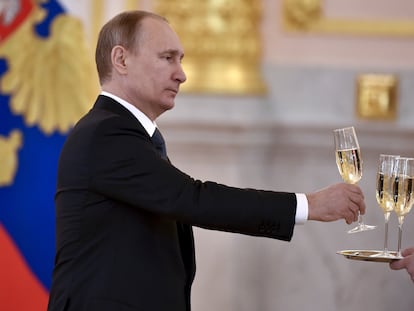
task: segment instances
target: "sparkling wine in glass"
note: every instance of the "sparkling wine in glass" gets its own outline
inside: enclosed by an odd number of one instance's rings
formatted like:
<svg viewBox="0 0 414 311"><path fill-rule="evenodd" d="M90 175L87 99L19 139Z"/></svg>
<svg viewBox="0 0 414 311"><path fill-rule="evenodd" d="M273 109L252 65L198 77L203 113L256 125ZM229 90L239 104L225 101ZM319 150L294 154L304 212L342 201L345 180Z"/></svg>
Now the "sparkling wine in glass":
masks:
<svg viewBox="0 0 414 311"><path fill-rule="evenodd" d="M382 252L381 252L372 256L374 257L394 257L394 255L389 252L388 247L388 226L390 214L394 209L395 202L394 204L392 183L394 170L396 162L399 157L398 155L391 155L381 154L379 158L378 168L377 172L376 181L376 199L384 214L385 222L385 227L384 246Z"/></svg>
<svg viewBox="0 0 414 311"><path fill-rule="evenodd" d="M345 128L336 129L333 131L334 135L335 150L336 158L336 163L340 174L345 183L355 184L362 178L362 161L360 149L358 141L354 127L347 127ZM368 225L364 223L361 215L359 213L358 220L358 226L348 231L348 233L353 233L371 230L376 228L376 226Z"/></svg>
<svg viewBox="0 0 414 311"><path fill-rule="evenodd" d="M409 213L414 203L414 158L405 158L399 157L396 162L395 173L393 177L393 188L394 206L394 210L398 217L399 228L398 241L398 245L397 256L402 258L401 251L402 229L405 216Z"/></svg>

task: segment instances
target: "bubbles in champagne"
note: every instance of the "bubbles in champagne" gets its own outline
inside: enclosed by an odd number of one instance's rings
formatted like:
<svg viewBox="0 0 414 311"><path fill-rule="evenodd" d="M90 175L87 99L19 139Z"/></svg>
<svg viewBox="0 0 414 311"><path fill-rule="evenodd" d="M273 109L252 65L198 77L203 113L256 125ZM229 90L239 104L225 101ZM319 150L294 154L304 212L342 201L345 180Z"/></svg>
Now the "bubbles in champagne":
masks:
<svg viewBox="0 0 414 311"><path fill-rule="evenodd" d="M388 213L394 210L394 203L392 191L391 186L392 188L392 180L391 176L387 175L385 177L383 173L377 173L376 197L378 203L385 213Z"/></svg>
<svg viewBox="0 0 414 311"><path fill-rule="evenodd" d="M409 177L404 175L398 175L394 177L393 185L394 201L395 203L394 210L398 216L405 216L410 211L412 206L414 202L414 193L413 195L414 188L413 177Z"/></svg>
<svg viewBox="0 0 414 311"><path fill-rule="evenodd" d="M360 154L360 150L355 148L355 149L340 150L336 151L336 162L341 176L346 183L354 184L358 182L362 176L362 160Z"/></svg>

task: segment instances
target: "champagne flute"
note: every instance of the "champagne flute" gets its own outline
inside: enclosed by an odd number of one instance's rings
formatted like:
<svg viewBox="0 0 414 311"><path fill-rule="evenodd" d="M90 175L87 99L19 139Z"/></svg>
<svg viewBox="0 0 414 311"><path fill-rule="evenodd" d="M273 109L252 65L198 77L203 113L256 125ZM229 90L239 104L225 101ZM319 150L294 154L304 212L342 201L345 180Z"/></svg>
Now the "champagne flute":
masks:
<svg viewBox="0 0 414 311"><path fill-rule="evenodd" d="M345 128L336 129L333 131L334 137L336 156L336 161L339 172L345 183L355 184L362 178L362 160L359 145L354 127L347 127ZM375 229L377 226L366 225L363 221L362 217L359 213L358 220L358 226L348 231L348 233L355 233Z"/></svg>
<svg viewBox="0 0 414 311"><path fill-rule="evenodd" d="M384 214L385 222L385 229L384 244L383 251L379 253L371 256L374 257L394 257L394 255L389 252L388 247L388 226L390 214L394 209L394 202L392 184L392 180L394 169L396 162L399 157L398 155L390 155L380 154L376 180L376 198L379 205L382 209Z"/></svg>
<svg viewBox="0 0 414 311"><path fill-rule="evenodd" d="M393 186L394 206L394 210L398 217L399 228L397 257L402 257L401 251L402 229L403 224L405 215L408 214L411 209L414 202L414 181L413 183L414 175L414 158L401 158L401 157L397 159L395 170L395 173L393 177Z"/></svg>

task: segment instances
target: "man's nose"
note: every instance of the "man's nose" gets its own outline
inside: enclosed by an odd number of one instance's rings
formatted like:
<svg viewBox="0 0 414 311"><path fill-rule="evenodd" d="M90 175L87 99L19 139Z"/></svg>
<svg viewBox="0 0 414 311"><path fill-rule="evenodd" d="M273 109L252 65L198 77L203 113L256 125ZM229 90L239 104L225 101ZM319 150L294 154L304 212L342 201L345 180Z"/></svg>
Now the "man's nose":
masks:
<svg viewBox="0 0 414 311"><path fill-rule="evenodd" d="M181 64L180 64L178 69L176 73L174 78L181 83L184 83L187 79L186 75L183 69Z"/></svg>

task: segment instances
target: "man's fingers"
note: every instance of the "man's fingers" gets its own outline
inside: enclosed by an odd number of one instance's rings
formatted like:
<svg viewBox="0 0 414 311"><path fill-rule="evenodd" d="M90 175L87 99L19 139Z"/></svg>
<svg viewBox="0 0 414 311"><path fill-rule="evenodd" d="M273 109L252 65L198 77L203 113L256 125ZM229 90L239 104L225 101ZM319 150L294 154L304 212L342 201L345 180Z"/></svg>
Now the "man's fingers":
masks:
<svg viewBox="0 0 414 311"><path fill-rule="evenodd" d="M351 207L349 207L346 211L344 216L345 220L348 225L358 220L358 214L357 210L356 210Z"/></svg>
<svg viewBox="0 0 414 311"><path fill-rule="evenodd" d="M355 185L346 185L348 186L349 196L348 196L350 201L357 205L357 207L362 215L365 214L365 208L366 210L364 194L363 193L359 187Z"/></svg>
<svg viewBox="0 0 414 311"><path fill-rule="evenodd" d="M354 208L355 206L356 211L363 215L364 214L365 214L366 207L365 204L363 197L359 196L350 196L349 198Z"/></svg>
<svg viewBox="0 0 414 311"><path fill-rule="evenodd" d="M407 248L402 251L402 254L404 257L410 255L410 254L414 254L414 247L409 247L411 248Z"/></svg>
<svg viewBox="0 0 414 311"><path fill-rule="evenodd" d="M347 223L349 224L353 222L358 220L359 212L359 205L351 201L350 200L348 207L348 214L349 212L347 219Z"/></svg>
<svg viewBox="0 0 414 311"><path fill-rule="evenodd" d="M390 263L390 268L394 270L399 270L405 268L405 260L403 259L399 260L397 260Z"/></svg>

